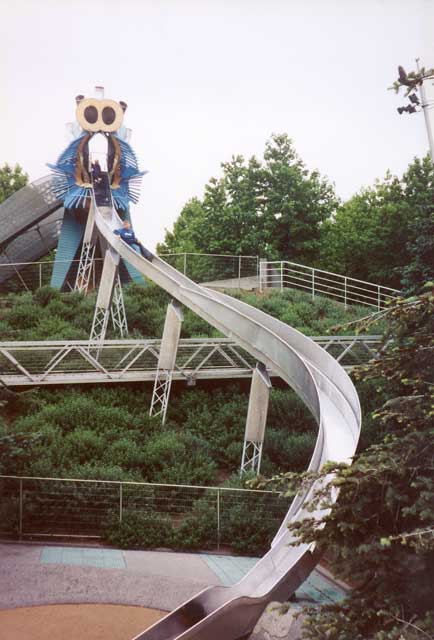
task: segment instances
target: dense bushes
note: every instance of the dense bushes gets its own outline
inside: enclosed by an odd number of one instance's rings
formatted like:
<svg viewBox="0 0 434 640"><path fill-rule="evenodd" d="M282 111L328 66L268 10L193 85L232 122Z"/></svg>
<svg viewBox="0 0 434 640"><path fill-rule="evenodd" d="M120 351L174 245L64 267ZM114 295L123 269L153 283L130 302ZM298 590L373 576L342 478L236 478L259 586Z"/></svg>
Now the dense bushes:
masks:
<svg viewBox="0 0 434 640"><path fill-rule="evenodd" d="M222 495L220 506L220 531L218 531L217 519L216 496L209 495L195 501L190 511L178 519L165 514L149 511L124 510L121 521L117 512L108 519L102 536L109 543L122 548L168 548L178 550L199 550L215 549L220 541L223 545L231 547L235 553L246 555L262 555L268 548L288 504L288 500L282 500L281 508L270 516L267 498L242 494L234 495L231 491L231 496L227 499Z"/></svg>
<svg viewBox="0 0 434 640"><path fill-rule="evenodd" d="M147 385L50 389L41 388L19 394L2 392L6 403L3 408L4 422L0 427L0 473L14 475L201 485L213 485L226 482L242 486L233 476L239 468L247 413L249 381L233 383L207 383L191 390L174 384L165 427L147 415L151 390ZM157 493L139 507L126 506L122 524L112 520L106 531L108 540L121 546L152 545L183 549L216 547L215 508L198 495L185 512L173 514L179 492L175 487L171 494L160 500ZM78 294L65 295L44 286L34 294L12 295L0 314L5 339L87 338L95 301L92 296L85 298ZM269 476L285 470L298 471L306 468L315 443L316 427L313 419L301 401L291 391L274 388L271 395L261 471ZM236 294L247 301L309 333L323 333L334 323L360 314L345 314L341 306L324 299L317 299L313 304L301 292L289 291L264 294ZM220 534L239 553L257 554L265 550L278 523L278 518L270 518L265 505L226 503ZM155 337L161 334L168 297L158 287L130 285L125 291L128 320L133 335ZM186 312L182 335L210 334L213 330L190 312ZM154 518L149 514L159 511L172 518Z"/></svg>
<svg viewBox="0 0 434 640"><path fill-rule="evenodd" d="M34 390L14 413L12 407L13 401L9 398L8 426L4 424L1 431L5 435L20 435L28 440L26 446L4 456L0 468L3 473L58 477L85 477L83 469L90 477L104 479L115 479L118 469L119 478L152 482L208 485L216 482L217 473L227 476L239 468L248 402L248 385L241 382L237 384L216 385L210 384L207 388L188 391L179 387L173 389L166 425L162 427L158 418L149 418L146 411L150 401L150 391L143 384L135 387L77 388L73 390ZM275 389L272 393L263 457L264 472L274 473L284 469L299 470L306 465L314 445L315 429L313 418L292 392Z"/></svg>
<svg viewBox="0 0 434 640"><path fill-rule="evenodd" d="M124 548L144 548L151 549L157 547L171 547L173 539L173 528L171 519L167 516L156 513L147 513L131 511L124 513L121 523L117 516L107 523L104 537L109 543L117 547Z"/></svg>
<svg viewBox="0 0 434 640"><path fill-rule="evenodd" d="M58 290L45 286L32 293L10 294L4 300L4 304L0 311L0 329L3 340L72 340L87 339L91 328L95 302L95 294L84 296L78 293L61 294ZM336 325L351 321L366 315L366 308L352 307L345 312L343 305L330 299L318 296L313 302L309 295L300 291L287 289L282 292L278 291L259 293L235 292L236 297L280 319L308 335L322 335L327 333ZM170 299L166 293L156 286L149 284L145 287L137 284L130 284L124 287L124 298L130 337L160 338L162 333L167 305ZM218 332L190 311L184 308L183 337L218 336ZM109 323L107 337L117 337ZM348 333L352 331L350 326Z"/></svg>

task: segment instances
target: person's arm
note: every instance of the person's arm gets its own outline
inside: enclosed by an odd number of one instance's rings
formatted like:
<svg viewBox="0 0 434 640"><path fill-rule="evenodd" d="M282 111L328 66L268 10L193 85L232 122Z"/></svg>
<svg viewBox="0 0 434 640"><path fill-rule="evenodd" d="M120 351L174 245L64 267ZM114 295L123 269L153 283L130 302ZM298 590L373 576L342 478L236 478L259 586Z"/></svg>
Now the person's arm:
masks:
<svg viewBox="0 0 434 640"><path fill-rule="evenodd" d="M115 231L114 229L114 234L116 235L120 235L120 231L121 230L117 229Z"/></svg>

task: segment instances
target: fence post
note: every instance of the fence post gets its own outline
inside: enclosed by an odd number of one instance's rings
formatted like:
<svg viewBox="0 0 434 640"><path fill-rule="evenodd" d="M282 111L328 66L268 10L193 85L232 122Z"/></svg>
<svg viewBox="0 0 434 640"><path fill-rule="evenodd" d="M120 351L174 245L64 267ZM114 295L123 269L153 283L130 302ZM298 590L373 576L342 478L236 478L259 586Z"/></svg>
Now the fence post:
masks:
<svg viewBox="0 0 434 640"><path fill-rule="evenodd" d="M184 262L183 271L184 275L186 275L187 267L187 253L184 253Z"/></svg>
<svg viewBox="0 0 434 640"><path fill-rule="evenodd" d="M267 269L266 265L267 265L266 261L262 259L259 263L259 289L261 293L265 287L266 288L267 287L267 283L266 279L267 275Z"/></svg>
<svg viewBox="0 0 434 640"><path fill-rule="evenodd" d="M346 311L347 309L347 278L345 275L344 284L344 307Z"/></svg>
<svg viewBox="0 0 434 640"><path fill-rule="evenodd" d="M119 522L122 523L123 509L123 487L122 483L119 483Z"/></svg>
<svg viewBox="0 0 434 640"><path fill-rule="evenodd" d="M43 287L42 286L42 263L39 263L39 288Z"/></svg>
<svg viewBox="0 0 434 640"><path fill-rule="evenodd" d="M377 285L378 293L378 301L377 303L378 309L379 312L381 307L380 288L380 285Z"/></svg>
<svg viewBox="0 0 434 640"><path fill-rule="evenodd" d="M312 300L316 299L315 298L315 270L313 267L312 272Z"/></svg>
<svg viewBox="0 0 434 640"><path fill-rule="evenodd" d="M221 490L217 489L217 548L219 551L220 547L220 491Z"/></svg>
<svg viewBox="0 0 434 640"><path fill-rule="evenodd" d="M281 265L280 269L281 273L281 280L280 287L282 292L283 290L283 261L281 261Z"/></svg>
<svg viewBox="0 0 434 640"><path fill-rule="evenodd" d="M241 254L238 258L238 285L239 291L241 288L241 281L240 283L241 277Z"/></svg>
<svg viewBox="0 0 434 640"><path fill-rule="evenodd" d="M21 539L23 532L23 481L21 478L19 481L19 537L21 541Z"/></svg>

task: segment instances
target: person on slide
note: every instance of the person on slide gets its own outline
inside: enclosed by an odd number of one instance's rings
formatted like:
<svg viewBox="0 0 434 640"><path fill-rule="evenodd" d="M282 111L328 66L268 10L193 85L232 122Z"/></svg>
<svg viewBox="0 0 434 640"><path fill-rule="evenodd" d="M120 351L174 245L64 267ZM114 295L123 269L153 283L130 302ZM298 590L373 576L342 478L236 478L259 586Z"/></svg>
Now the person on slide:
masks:
<svg viewBox="0 0 434 640"><path fill-rule="evenodd" d="M101 167L97 158L92 164L91 167L92 175L94 184L100 184L102 179L101 176L102 170L101 172Z"/></svg>
<svg viewBox="0 0 434 640"><path fill-rule="evenodd" d="M119 235L124 242L130 246L148 260L152 261L153 257L151 253L142 245L135 235L130 222L128 220L124 220L121 228L114 230L114 235Z"/></svg>

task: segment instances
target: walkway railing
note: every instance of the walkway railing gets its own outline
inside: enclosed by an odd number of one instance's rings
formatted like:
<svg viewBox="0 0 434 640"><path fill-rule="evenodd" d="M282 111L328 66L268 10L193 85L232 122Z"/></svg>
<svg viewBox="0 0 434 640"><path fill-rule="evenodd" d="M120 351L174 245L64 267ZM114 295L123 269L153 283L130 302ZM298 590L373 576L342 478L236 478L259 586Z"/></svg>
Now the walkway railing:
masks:
<svg viewBox="0 0 434 640"><path fill-rule="evenodd" d="M84 538L97 539L103 537L105 529L113 522L122 522L131 514L159 514L168 516L175 528L194 512L195 506L201 508L201 517L205 518L213 533L215 546L232 543L234 526L242 527L242 515L256 517L269 524L271 533L277 528L288 508L290 499L270 491L202 486L95 480L25 477L2 475L0 479L0 535L23 538Z"/></svg>
<svg viewBox="0 0 434 640"><path fill-rule="evenodd" d="M295 288L311 293L313 299L318 295L331 297L343 303L347 307L350 303L371 306L380 310L390 301L400 295L400 291L392 288L295 263L286 261L260 261L258 256L190 253L162 254L164 260L197 283L203 283L222 288L255 289L278 288L276 289ZM49 283L54 261L38 261L40 262L0 263L0 296L13 292L33 291ZM102 259L94 259L92 266L90 289L95 288L98 283L102 266ZM74 273L78 270L79 260L73 260L71 264L71 279L70 288L73 289Z"/></svg>
<svg viewBox="0 0 434 640"><path fill-rule="evenodd" d="M283 289L288 287L302 290L311 293L313 300L317 294L338 299L347 309L348 304L357 304L375 307L379 310L385 307L387 303L400 295L400 291L392 288L326 271L287 261L260 261L260 290L270 287Z"/></svg>
<svg viewBox="0 0 434 640"><path fill-rule="evenodd" d="M31 292L50 284L54 261L47 261L25 262L20 262L12 263L6 262L0 263L0 296L5 296L10 293L16 293ZM99 279L103 260L99 258L93 261L90 279L90 288L94 289ZM76 274L81 260L77 259L72 261L60 260L57 263L70 265L72 274ZM69 290L73 290L74 287L75 277L71 274L71 281L69 285Z"/></svg>
<svg viewBox="0 0 434 640"><path fill-rule="evenodd" d="M156 373L160 349L160 340L152 339L135 340L106 340L100 350L97 360L87 341L0 342L0 382L7 386L28 386L37 385L154 381ZM179 344L173 380L184 380L189 384L194 384L196 379L228 379L250 378L257 362L232 340L227 338L204 338L200 339L182 339ZM347 368L365 363L376 356L381 345L381 337L377 335L367 336L321 336L312 338Z"/></svg>

